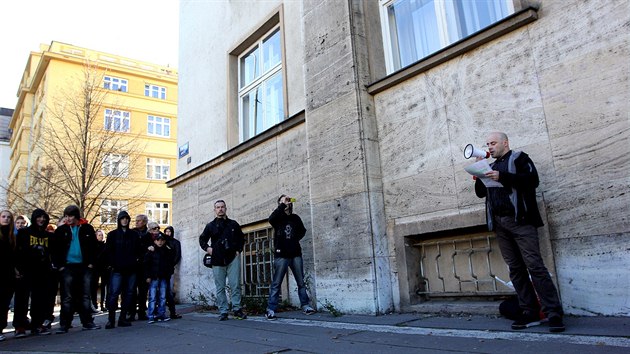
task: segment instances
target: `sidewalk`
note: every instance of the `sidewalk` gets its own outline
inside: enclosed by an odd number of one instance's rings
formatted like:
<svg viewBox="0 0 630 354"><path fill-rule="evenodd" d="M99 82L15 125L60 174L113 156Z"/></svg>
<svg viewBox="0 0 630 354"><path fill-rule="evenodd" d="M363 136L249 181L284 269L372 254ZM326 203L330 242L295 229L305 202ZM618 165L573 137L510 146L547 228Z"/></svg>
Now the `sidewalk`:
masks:
<svg viewBox="0 0 630 354"><path fill-rule="evenodd" d="M0 344L0 352L59 353L208 353L267 353L290 352L329 353L503 353L515 354L522 353L630 353L630 318L602 317L566 317L567 332L551 334L545 325L522 331L511 331L509 320L492 316L443 316L407 313L378 316L348 315L336 317L324 312L308 316L296 311L278 313L278 321L269 321L261 316L253 316L241 321L232 319L219 323L217 313L197 312L192 305L178 305L178 311L185 315L182 319L152 324L135 321L132 327L108 330L82 331L77 317L69 333L19 339L14 339L12 331L4 333L8 339ZM96 315L96 323L104 326L107 315Z"/></svg>

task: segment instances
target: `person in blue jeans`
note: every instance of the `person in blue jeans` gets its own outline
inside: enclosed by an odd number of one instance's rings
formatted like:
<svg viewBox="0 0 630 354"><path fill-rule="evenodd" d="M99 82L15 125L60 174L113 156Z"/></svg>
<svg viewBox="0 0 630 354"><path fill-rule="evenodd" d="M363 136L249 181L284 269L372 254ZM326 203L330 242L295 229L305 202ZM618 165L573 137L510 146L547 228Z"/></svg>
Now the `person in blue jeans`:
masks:
<svg viewBox="0 0 630 354"><path fill-rule="evenodd" d="M142 258L143 254L143 250L139 235L137 232L129 227L131 218L127 211L120 211L117 217L117 228L108 233L105 245L104 258L105 267L109 270L109 286L107 303L108 315L108 321L105 327L107 329L111 329L115 327L115 319L119 295L121 298L121 310L118 323L118 327L127 327L131 326L131 322L127 321L127 314L129 314L133 305L132 298L136 285L136 276L137 264Z"/></svg>
<svg viewBox="0 0 630 354"><path fill-rule="evenodd" d="M159 231L159 225L153 222L149 224L149 230L154 236L154 247L146 253L144 260L144 268L146 277L146 281L149 286L148 320L148 324L157 321L168 321L171 319L166 316L166 292L169 287L168 284L173 271L173 262L174 258L173 251L166 244L166 238L164 234ZM157 233L153 232L157 230Z"/></svg>
<svg viewBox="0 0 630 354"><path fill-rule="evenodd" d="M298 215L293 213L293 205L292 198L283 194L278 199L278 206L272 213L269 218L270 223L274 229L274 265L273 280L270 289L270 293L266 315L267 320L276 320L275 312L278 306L280 294L280 287L288 269L290 267L298 288L298 295L303 312L308 315L315 313L315 310L311 307L304 280L302 253L300 244L300 240L305 236L306 230L301 219Z"/></svg>

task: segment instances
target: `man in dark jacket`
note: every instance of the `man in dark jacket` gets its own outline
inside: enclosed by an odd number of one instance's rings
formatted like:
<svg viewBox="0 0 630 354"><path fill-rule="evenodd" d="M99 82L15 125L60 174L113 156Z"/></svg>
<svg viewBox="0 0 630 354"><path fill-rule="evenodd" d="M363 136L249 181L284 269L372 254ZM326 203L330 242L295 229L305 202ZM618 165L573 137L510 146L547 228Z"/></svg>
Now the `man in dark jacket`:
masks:
<svg viewBox="0 0 630 354"><path fill-rule="evenodd" d="M300 240L304 237L306 230L301 219L298 215L293 213L293 205L292 198L283 194L277 199L278 206L272 213L269 218L270 223L274 229L274 264L273 281L271 285L266 318L270 320L276 320L275 312L278 305L280 293L280 287L288 269L290 267L294 276L298 289L298 295L303 312L308 315L315 313L315 310L311 307L304 280L303 264Z"/></svg>
<svg viewBox="0 0 630 354"><path fill-rule="evenodd" d="M75 309L77 307L84 330L93 330L102 328L93 322L90 294L90 287L93 267L96 261L96 237L94 228L84 219L80 218L80 209L75 205L71 205L63 209L66 223L55 230L55 250L53 254L53 263L59 270L61 274L61 301L60 326L56 333L67 333L71 325Z"/></svg>
<svg viewBox="0 0 630 354"><path fill-rule="evenodd" d="M14 324L16 330L15 334L16 338L25 337L25 328L28 322L27 315L30 298L31 333L41 335L50 334L49 329L43 326L43 322L48 316L48 305L50 301L51 291L55 284L56 276L53 272L53 268L51 256L52 242L52 234L46 230L49 223L49 216L43 209L35 209L32 214L32 224L28 227L20 229L16 240L17 253L16 262L16 268L20 275L19 286L16 290Z"/></svg>
<svg viewBox="0 0 630 354"><path fill-rule="evenodd" d="M243 312L241 308L241 259L240 255L244 245L244 237L240 225L235 221L228 218L226 214L227 208L224 200L217 200L214 204L215 219L206 225L202 233L199 238L200 247L212 257L211 261L213 268L213 272L216 289L217 305L220 311L219 321L224 321L228 319L228 303L226 293L226 276L228 281L231 292L232 305L234 318L239 319L244 319L247 317Z"/></svg>
<svg viewBox="0 0 630 354"><path fill-rule="evenodd" d="M132 298L132 302L128 316L128 321L134 321L137 313L138 320L146 320L148 284L143 280L144 278L144 268L141 256L136 268L136 284ZM135 217L135 226L134 230L138 233L143 250L142 253L144 255L148 248L152 246L153 242L147 226L149 221L147 215L140 214Z"/></svg>
<svg viewBox="0 0 630 354"><path fill-rule="evenodd" d="M136 231L129 228L131 219L129 215L126 211L120 211L117 217L117 229L109 232L107 236L107 241L105 244L105 262L111 273L109 284L108 299L107 303L108 313L108 321L105 328L110 329L115 327L115 313L117 308L118 298L122 293L121 310L118 323L118 327L126 327L131 326L131 322L127 321L126 317L130 309L132 298L136 283L136 277L137 265L142 256L142 249L139 235Z"/></svg>
<svg viewBox="0 0 630 354"><path fill-rule="evenodd" d="M173 274L175 273L175 268L181 260L181 245L180 241L175 238L175 234L173 226L169 226L164 229L164 234L166 237L167 244L173 252L173 258L174 256L173 265ZM171 319L179 319L183 317L176 312L174 297L174 280L173 282L174 275L171 276L168 285L166 296L166 302L169 309Z"/></svg>
<svg viewBox="0 0 630 354"><path fill-rule="evenodd" d="M493 132L487 137L487 146L492 157L496 159L491 165L492 171L485 172L486 178L502 183L502 187L486 188L481 179L477 179L475 189L477 196L486 199L487 219L490 230L495 230L502 255L510 270L510 277L516 291L522 311L522 317L511 324L513 329L524 329L540 323L539 312L541 303L542 309L549 321L549 330L554 333L566 330L562 320L563 311L556 288L543 261L540 252L537 228L543 225L537 206L535 191L539 183L538 173L531 159L523 152L510 150L508 138L505 133Z"/></svg>

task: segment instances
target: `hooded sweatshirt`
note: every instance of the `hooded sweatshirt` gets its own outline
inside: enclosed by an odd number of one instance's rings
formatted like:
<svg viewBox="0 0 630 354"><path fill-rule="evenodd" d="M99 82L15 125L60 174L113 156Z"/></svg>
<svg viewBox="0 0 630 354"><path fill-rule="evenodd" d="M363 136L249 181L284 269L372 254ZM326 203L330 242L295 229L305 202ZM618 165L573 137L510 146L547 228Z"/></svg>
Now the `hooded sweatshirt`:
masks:
<svg viewBox="0 0 630 354"><path fill-rule="evenodd" d="M53 247L53 234L45 230L50 220L48 213L41 209L35 209L31 215L32 224L28 227L19 230L16 240L16 267L20 273L36 273L50 271L53 267L51 255ZM44 216L44 223L40 227L37 223L37 219Z"/></svg>
<svg viewBox="0 0 630 354"><path fill-rule="evenodd" d="M135 271L138 263L142 258L142 252L141 241L138 233L134 230L129 228L129 224L126 229L122 227L121 222L123 218L131 219L129 215L126 211L120 211L117 218L117 229L109 232L107 235L107 240L105 250L105 261L106 265L112 268L114 272L131 272Z"/></svg>

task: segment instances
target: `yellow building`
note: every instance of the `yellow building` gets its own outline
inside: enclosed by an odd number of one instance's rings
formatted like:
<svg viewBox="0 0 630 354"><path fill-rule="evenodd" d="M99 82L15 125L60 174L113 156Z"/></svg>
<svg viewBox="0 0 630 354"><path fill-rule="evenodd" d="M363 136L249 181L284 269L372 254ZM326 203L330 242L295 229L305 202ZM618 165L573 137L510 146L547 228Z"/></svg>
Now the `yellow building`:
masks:
<svg viewBox="0 0 630 354"><path fill-rule="evenodd" d="M78 204L95 227L110 229L116 225L115 216L120 209L128 210L131 215L147 214L150 220L166 225L171 223L172 194L164 182L176 176L177 92L177 71L166 67L53 41L50 45L40 45L40 52L31 52L18 91L19 98L9 128L12 129L8 200L13 211L29 215L34 206L47 208L50 215L58 218L66 204ZM85 198L75 197L83 192Z"/></svg>

